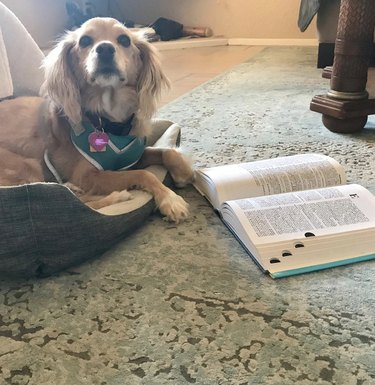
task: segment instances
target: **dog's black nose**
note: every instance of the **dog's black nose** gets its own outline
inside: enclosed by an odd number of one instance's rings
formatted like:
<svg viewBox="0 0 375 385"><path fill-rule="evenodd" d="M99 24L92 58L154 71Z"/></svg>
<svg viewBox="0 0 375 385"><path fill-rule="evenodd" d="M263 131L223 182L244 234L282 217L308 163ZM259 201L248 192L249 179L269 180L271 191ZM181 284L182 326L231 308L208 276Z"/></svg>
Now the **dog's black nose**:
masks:
<svg viewBox="0 0 375 385"><path fill-rule="evenodd" d="M99 58L105 61L112 61L114 56L115 51L115 47L112 44L108 43L101 43L96 47L96 51L99 56Z"/></svg>

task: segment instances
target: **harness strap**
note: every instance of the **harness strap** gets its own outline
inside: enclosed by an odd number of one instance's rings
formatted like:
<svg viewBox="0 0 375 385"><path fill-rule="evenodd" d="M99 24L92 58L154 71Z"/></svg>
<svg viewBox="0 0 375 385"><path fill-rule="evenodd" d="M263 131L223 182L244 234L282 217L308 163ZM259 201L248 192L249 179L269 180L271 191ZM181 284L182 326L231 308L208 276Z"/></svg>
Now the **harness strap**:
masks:
<svg viewBox="0 0 375 385"><path fill-rule="evenodd" d="M109 170L114 171L127 169L135 165L139 160L143 154L146 146L145 138L141 138L130 135L115 135L109 132L105 132L108 138L108 143L101 149L93 149L90 143L90 135L99 132L89 119L82 121L80 125L84 130L81 134L77 135L73 129L73 126L70 134L72 143L81 155L98 169L101 170Z"/></svg>
<svg viewBox="0 0 375 385"><path fill-rule="evenodd" d="M146 138L140 138L129 135L116 135L108 132L109 140L108 144L104 150L99 152L92 152L88 138L91 133L96 132L94 125L88 120L83 120L80 124L75 126L71 125L71 131L70 135L72 143L80 154L99 170L124 170L130 168L136 164L142 156L146 146ZM45 150L43 157L46 168L52 175L56 182L63 185L64 181L52 163L49 156L48 150ZM77 127L80 127L79 134L77 134ZM129 125L129 122L125 122L125 127ZM122 128L124 133L124 124Z"/></svg>
<svg viewBox="0 0 375 385"><path fill-rule="evenodd" d="M44 155L44 161L47 168L52 174L56 180L58 182L56 183L62 184L64 183L62 179L59 174L55 168L52 164L49 158L48 151L49 150L45 150Z"/></svg>

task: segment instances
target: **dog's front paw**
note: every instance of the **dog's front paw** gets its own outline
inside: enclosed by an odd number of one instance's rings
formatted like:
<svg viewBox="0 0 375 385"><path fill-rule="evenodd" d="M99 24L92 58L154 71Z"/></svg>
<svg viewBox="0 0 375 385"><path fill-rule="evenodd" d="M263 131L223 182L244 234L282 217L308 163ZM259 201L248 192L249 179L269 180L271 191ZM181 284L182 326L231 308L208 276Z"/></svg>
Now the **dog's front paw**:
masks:
<svg viewBox="0 0 375 385"><path fill-rule="evenodd" d="M183 220L187 218L188 214L188 203L180 196L176 194L170 190L166 196L159 202L156 203L161 213L166 216L166 219L178 223Z"/></svg>
<svg viewBox="0 0 375 385"><path fill-rule="evenodd" d="M190 159L188 158L176 149L166 149L163 154L163 163L167 169L170 173L177 187L183 187L190 183L192 183L194 179L194 172L191 163Z"/></svg>

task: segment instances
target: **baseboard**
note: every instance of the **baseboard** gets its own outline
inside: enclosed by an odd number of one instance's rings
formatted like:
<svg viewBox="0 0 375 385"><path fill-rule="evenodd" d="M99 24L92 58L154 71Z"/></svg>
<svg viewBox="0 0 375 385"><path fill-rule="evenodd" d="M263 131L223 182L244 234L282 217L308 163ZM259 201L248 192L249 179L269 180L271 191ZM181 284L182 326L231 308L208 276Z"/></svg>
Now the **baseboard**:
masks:
<svg viewBox="0 0 375 385"><path fill-rule="evenodd" d="M160 41L152 43L160 50L167 50L185 48L223 46L229 45L232 46L240 45L247 46L318 46L318 39L265 39L243 38L235 38L213 37L211 38L191 38L185 39L185 38L169 41Z"/></svg>
<svg viewBox="0 0 375 385"><path fill-rule="evenodd" d="M228 45L228 39L224 38L218 38L212 37L214 38L193 38L187 39L183 38L181 39L169 41L162 41L154 42L153 45L155 45L159 51L175 49L184 48L206 47L223 46Z"/></svg>
<svg viewBox="0 0 375 385"><path fill-rule="evenodd" d="M254 46L252 45L273 46L318 46L318 39L268 39L246 38L228 38L228 45L249 45Z"/></svg>

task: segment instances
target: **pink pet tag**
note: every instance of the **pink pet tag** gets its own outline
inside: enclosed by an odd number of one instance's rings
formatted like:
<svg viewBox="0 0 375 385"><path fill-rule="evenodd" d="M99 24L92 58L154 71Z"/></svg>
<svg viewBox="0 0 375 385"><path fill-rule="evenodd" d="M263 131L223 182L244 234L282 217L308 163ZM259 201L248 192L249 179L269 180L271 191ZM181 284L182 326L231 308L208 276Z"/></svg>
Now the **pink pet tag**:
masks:
<svg viewBox="0 0 375 385"><path fill-rule="evenodd" d="M98 131L91 133L88 138L88 139L90 146L90 151L93 152L102 152L106 151L106 147L109 141L109 139L108 135L104 132L101 132Z"/></svg>

